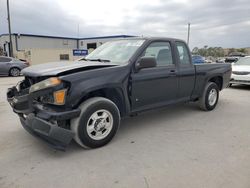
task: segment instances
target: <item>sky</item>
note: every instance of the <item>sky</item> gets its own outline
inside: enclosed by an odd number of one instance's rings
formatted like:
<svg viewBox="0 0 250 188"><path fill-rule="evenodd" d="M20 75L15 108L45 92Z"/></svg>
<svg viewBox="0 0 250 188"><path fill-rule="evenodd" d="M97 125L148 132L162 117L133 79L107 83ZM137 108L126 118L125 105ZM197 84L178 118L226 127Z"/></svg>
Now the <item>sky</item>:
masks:
<svg viewBox="0 0 250 188"><path fill-rule="evenodd" d="M147 0L66 0L10 0L10 7L12 32L17 33L58 36L77 37L89 37L115 35L157 36L164 37L172 37L187 40L187 24L191 23L190 38L190 47L202 47L206 45L214 47L219 46L226 48L231 47L237 48L242 47L250 47L250 5L249 0ZM0 34L8 33L6 0L0 0Z"/></svg>

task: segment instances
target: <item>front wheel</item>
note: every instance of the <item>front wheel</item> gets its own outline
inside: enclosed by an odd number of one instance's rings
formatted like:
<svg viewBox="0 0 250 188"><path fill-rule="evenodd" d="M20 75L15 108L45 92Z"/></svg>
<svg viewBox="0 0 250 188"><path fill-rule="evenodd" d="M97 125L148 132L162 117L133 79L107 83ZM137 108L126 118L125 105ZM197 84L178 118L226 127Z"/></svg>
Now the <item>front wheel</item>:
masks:
<svg viewBox="0 0 250 188"><path fill-rule="evenodd" d="M216 106L218 102L219 96L219 89L216 83L212 82L208 82L204 89L202 97L199 100L199 105L201 109L205 111L209 111L213 110Z"/></svg>
<svg viewBox="0 0 250 188"><path fill-rule="evenodd" d="M111 101L105 98L101 97L95 97L87 100L80 105L81 113L79 117L71 120L71 129L75 134L74 140L81 146L85 148L95 148L103 146L110 142L115 135L119 127L120 121L120 114L119 110L115 104Z"/></svg>
<svg viewBox="0 0 250 188"><path fill-rule="evenodd" d="M15 67L13 68L11 68L9 72L9 75L13 77L21 76L20 75L20 69Z"/></svg>

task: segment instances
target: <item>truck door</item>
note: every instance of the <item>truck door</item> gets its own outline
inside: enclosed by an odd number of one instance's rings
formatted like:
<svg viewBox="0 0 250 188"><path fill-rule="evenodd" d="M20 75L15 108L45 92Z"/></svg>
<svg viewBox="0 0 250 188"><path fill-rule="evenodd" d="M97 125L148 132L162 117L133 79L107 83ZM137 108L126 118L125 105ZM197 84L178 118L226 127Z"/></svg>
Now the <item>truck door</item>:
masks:
<svg viewBox="0 0 250 188"><path fill-rule="evenodd" d="M176 41L177 56L178 66L178 76L179 80L178 93L178 99L183 100L189 100L191 95L194 88L195 82L195 68L193 64L192 63L190 54L189 50L187 46L184 42L180 41Z"/></svg>
<svg viewBox="0 0 250 188"><path fill-rule="evenodd" d="M148 45L140 57L155 57L157 64L157 66L152 68L147 68L139 70L139 72L131 74L132 83L131 92L132 111L141 110L149 108L153 106L160 106L171 101L176 99L178 86L178 82L176 72L176 68L171 47L170 42L166 41L161 41L157 42L153 42Z"/></svg>

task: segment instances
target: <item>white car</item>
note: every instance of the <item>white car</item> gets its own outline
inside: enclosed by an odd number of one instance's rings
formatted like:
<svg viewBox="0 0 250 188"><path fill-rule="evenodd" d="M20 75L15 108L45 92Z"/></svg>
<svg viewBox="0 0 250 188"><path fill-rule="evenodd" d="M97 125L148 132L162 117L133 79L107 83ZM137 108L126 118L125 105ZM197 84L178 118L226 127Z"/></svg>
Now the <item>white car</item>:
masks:
<svg viewBox="0 0 250 188"><path fill-rule="evenodd" d="M235 84L239 84L250 85L250 56L246 56L241 58L236 62L237 63L232 64L232 73L230 83L230 85Z"/></svg>

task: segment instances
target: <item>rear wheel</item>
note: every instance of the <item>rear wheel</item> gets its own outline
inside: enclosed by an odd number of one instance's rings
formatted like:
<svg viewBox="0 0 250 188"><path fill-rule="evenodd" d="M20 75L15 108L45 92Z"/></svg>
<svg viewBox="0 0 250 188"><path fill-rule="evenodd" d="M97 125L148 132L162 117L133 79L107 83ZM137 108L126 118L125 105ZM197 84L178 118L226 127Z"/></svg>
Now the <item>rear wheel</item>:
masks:
<svg viewBox="0 0 250 188"><path fill-rule="evenodd" d="M11 68L9 72L9 75L15 77L19 76L20 74L20 69L15 67L13 68Z"/></svg>
<svg viewBox="0 0 250 188"><path fill-rule="evenodd" d="M216 83L212 82L208 82L204 89L202 97L199 100L199 105L201 109L205 111L209 111L213 110L216 106L218 102L219 96L219 89Z"/></svg>
<svg viewBox="0 0 250 188"><path fill-rule="evenodd" d="M81 146L85 148L95 148L100 147L110 142L115 135L119 127L120 121L120 114L118 109L116 105L111 101L105 98L99 97L95 97L87 100L80 105L81 113L79 117L71 120L71 129L75 134L74 140Z"/></svg>

